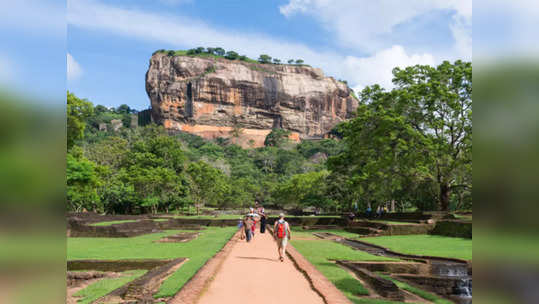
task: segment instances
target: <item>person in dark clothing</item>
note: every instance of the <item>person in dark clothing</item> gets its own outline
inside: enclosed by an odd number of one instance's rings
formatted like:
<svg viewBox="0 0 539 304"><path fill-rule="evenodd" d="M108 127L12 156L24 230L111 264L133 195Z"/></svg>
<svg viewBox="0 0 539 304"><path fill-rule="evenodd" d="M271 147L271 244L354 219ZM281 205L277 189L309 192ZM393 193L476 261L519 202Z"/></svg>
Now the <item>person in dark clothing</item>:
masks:
<svg viewBox="0 0 539 304"><path fill-rule="evenodd" d="M261 206L260 205L258 212L258 213L260 217L260 233L265 233L266 227L266 216L264 208Z"/></svg>

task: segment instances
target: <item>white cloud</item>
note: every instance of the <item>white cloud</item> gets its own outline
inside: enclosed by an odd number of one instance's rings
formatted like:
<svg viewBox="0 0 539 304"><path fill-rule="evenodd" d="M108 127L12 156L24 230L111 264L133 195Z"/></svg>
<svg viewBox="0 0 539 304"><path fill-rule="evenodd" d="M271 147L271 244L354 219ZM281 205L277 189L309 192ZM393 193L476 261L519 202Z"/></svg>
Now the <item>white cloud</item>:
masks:
<svg viewBox="0 0 539 304"><path fill-rule="evenodd" d="M456 16L454 18L455 22L450 26L453 36L455 40L455 52L457 57L467 60L472 60L472 47L471 24L471 18L468 18Z"/></svg>
<svg viewBox="0 0 539 304"><path fill-rule="evenodd" d="M122 8L104 4L95 1L81 0L68 0L68 25L95 30L100 30L148 41L156 41L176 47L217 46L230 50L235 50L256 59L260 54L267 53L274 57L284 60L291 58L299 58L304 59L306 63L316 64L332 74L337 72L336 65L342 58L339 54L328 52L318 52L302 44L273 38L259 33L237 32L228 30L224 28L213 28L198 20L180 16L173 16L142 11L136 9Z"/></svg>
<svg viewBox="0 0 539 304"><path fill-rule="evenodd" d="M214 28L198 20L180 16L172 16L113 6L90 0L68 0L68 23L72 26L118 34L146 41L155 41L176 47L219 46L229 50L236 50L255 59L259 54L266 53L283 60L291 58L300 58L316 67L322 68L327 75L332 75L338 78L347 80L352 88L361 88L367 85L377 83L390 88L392 76L391 72L394 67L418 64L436 64L433 56L429 54L408 54L403 46L395 46L380 50L369 57L346 56L333 52L319 52L302 44L278 39L258 33L238 32L228 30L224 28Z"/></svg>
<svg viewBox="0 0 539 304"><path fill-rule="evenodd" d="M0 10L0 26L13 30L19 30L28 31L43 36L56 36L65 37L66 30L65 13L65 2L52 0L18 0L16 1L2 1L2 10Z"/></svg>
<svg viewBox="0 0 539 304"><path fill-rule="evenodd" d="M472 0L375 0L342 0L338 1L328 0L289 0L289 3L280 7L280 11L285 17L290 17L296 14L304 14L312 16L323 24L327 29L335 34L338 40L343 46L355 48L364 52L373 53L391 45L391 33L397 25L408 22L426 13L436 10L454 10L458 18L453 18L454 22L460 22L461 18L471 22ZM460 28L457 44L471 39L471 31L465 32ZM471 58L471 48L468 54ZM460 24L454 24L457 28ZM464 37L465 33L469 37Z"/></svg>
<svg viewBox="0 0 539 304"><path fill-rule="evenodd" d="M397 45L387 49L383 50L370 57L361 58L350 56L346 57L344 63L346 70L345 72L350 82L355 84L354 91L359 92L366 86L375 84L379 84L386 89L393 87L392 80L392 69L396 67L404 67L419 64L435 65L435 58L429 54L407 54L403 47Z"/></svg>
<svg viewBox="0 0 539 304"><path fill-rule="evenodd" d="M69 81L77 79L81 76L83 72L81 67L72 56L70 53L67 53L67 78Z"/></svg>

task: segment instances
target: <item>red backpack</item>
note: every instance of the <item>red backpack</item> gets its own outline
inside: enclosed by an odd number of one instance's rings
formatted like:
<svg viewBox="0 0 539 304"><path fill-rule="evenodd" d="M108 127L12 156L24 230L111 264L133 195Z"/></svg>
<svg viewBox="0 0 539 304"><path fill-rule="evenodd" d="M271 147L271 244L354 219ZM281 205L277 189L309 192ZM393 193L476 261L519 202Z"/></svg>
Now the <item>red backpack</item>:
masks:
<svg viewBox="0 0 539 304"><path fill-rule="evenodd" d="M285 222L281 223L279 223L277 229L277 237L280 238L284 238L286 233L285 228Z"/></svg>

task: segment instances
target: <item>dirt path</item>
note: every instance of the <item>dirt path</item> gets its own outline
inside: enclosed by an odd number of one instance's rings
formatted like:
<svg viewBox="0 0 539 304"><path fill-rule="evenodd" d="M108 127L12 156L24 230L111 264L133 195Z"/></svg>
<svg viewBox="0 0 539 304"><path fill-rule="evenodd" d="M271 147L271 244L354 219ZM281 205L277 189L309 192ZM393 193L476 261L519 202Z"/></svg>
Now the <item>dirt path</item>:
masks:
<svg viewBox="0 0 539 304"><path fill-rule="evenodd" d="M291 261L287 259L283 262L279 261L275 242L269 233L261 234L257 231L255 238L249 243L242 241L237 242L230 253L224 261L214 280L203 294L198 303L203 304L239 303L247 301L253 301L259 304L306 303L310 304L323 303L322 298L313 290L304 275L297 270Z"/></svg>

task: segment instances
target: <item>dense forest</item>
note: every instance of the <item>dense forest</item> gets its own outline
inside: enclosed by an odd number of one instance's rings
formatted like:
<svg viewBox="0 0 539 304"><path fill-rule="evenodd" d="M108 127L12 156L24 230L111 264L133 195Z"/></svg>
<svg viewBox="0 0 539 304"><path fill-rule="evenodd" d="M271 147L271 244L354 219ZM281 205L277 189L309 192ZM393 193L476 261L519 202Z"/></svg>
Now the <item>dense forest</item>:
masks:
<svg viewBox="0 0 539 304"><path fill-rule="evenodd" d="M470 62L443 63L437 67L421 66L394 69L394 89L386 90L377 85L367 87L359 94L360 104L355 117L336 126L332 132L332 139L305 140L298 144L289 141L286 130L274 129L266 139L264 148L244 149L234 144L234 136L241 136L241 129L227 138L208 140L187 133L177 132L171 133L157 125L135 126L130 122L135 112L126 105L115 108L101 107L67 92L67 191L68 211L87 210L110 213L170 212L194 205L224 208L248 207L256 199L266 206L293 209L316 207L328 212L345 211L357 205L361 211L369 204L374 208L382 204L394 205L397 210L451 210L472 208L472 67ZM121 121L121 127L110 128L112 121Z"/></svg>

